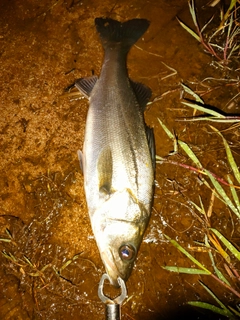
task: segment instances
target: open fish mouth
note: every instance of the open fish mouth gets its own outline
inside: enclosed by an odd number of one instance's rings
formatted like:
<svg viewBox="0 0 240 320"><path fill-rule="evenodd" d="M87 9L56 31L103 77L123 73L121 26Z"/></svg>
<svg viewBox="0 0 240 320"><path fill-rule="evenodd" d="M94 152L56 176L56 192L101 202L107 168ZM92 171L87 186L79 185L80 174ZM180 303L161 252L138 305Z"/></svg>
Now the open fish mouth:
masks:
<svg viewBox="0 0 240 320"><path fill-rule="evenodd" d="M119 277L125 281L124 277L118 269L115 263L114 262L113 256L111 251L110 249L106 251L103 251L101 254L102 259L104 262L105 268L110 280L110 282L113 286L118 287L119 287L118 278ZM111 258L109 258L109 256L110 254Z"/></svg>

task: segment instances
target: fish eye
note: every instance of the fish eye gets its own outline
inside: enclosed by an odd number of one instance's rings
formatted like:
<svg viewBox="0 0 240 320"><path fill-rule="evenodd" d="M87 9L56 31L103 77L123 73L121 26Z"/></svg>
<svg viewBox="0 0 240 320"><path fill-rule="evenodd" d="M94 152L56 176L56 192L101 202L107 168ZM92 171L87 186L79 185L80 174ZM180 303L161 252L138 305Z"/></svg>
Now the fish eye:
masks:
<svg viewBox="0 0 240 320"><path fill-rule="evenodd" d="M119 250L119 254L121 259L124 261L129 261L133 259L135 255L135 251L136 251L134 247L130 245L122 245Z"/></svg>

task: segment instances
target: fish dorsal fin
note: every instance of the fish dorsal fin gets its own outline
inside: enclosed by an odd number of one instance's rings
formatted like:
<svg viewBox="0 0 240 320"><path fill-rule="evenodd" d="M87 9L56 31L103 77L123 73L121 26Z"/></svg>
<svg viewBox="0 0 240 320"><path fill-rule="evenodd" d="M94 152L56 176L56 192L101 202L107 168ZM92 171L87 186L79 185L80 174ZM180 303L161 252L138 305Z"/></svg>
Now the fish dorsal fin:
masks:
<svg viewBox="0 0 240 320"><path fill-rule="evenodd" d="M98 168L99 191L101 193L103 193L108 195L111 193L112 183L112 174L113 168L112 153L110 148L106 148L101 151L101 152L98 159L97 170Z"/></svg>
<svg viewBox="0 0 240 320"><path fill-rule="evenodd" d="M144 112L146 105L148 102L152 94L152 92L150 88L141 83L137 82L135 82L130 79L130 82L133 90L135 94L139 104Z"/></svg>
<svg viewBox="0 0 240 320"><path fill-rule="evenodd" d="M149 148L150 154L152 161L152 165L154 172L155 170L156 162L155 158L156 154L155 146L155 142L153 129L148 126L146 126L146 134Z"/></svg>
<svg viewBox="0 0 240 320"><path fill-rule="evenodd" d="M98 79L98 77L96 76L90 76L92 77L81 78L77 80L76 79L75 85L78 90L87 98L89 98L90 95L92 90Z"/></svg>

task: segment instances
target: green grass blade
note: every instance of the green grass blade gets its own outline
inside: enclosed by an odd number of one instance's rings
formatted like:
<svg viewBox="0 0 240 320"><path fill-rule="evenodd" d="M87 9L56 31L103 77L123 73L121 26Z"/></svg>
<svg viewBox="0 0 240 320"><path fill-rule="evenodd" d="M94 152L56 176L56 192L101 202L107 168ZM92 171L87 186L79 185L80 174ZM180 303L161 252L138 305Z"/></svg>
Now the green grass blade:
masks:
<svg viewBox="0 0 240 320"><path fill-rule="evenodd" d="M219 118L210 116L208 117L198 117L194 118L194 121L199 121L203 120L215 122L222 123L233 123L240 122L239 116L237 119L237 117L233 118L235 117L229 118L225 117L223 118Z"/></svg>
<svg viewBox="0 0 240 320"><path fill-rule="evenodd" d="M188 145L184 142L180 140L178 140L178 143L180 146L182 148L192 161L196 164L198 168L202 168L202 165L194 153Z"/></svg>
<svg viewBox="0 0 240 320"><path fill-rule="evenodd" d="M71 258L70 260L67 260L59 270L60 275L62 271L66 268L73 262Z"/></svg>
<svg viewBox="0 0 240 320"><path fill-rule="evenodd" d="M199 194L199 199L204 216L205 215L207 215L205 209L200 195Z"/></svg>
<svg viewBox="0 0 240 320"><path fill-rule="evenodd" d="M174 140L175 138L175 137L169 129L164 125L162 121L158 118L158 120L160 124L164 130L166 134L167 134L170 139Z"/></svg>
<svg viewBox="0 0 240 320"><path fill-rule="evenodd" d="M230 38L231 28L232 30L233 19L233 15L230 16L230 21L228 26L227 37L228 38Z"/></svg>
<svg viewBox="0 0 240 320"><path fill-rule="evenodd" d="M227 312L225 309L222 309L211 304L203 302L195 301L189 301L188 304L195 307L199 307L205 309L210 310L215 313L225 316L230 317L230 318L234 316L233 315L227 308Z"/></svg>
<svg viewBox="0 0 240 320"><path fill-rule="evenodd" d="M213 21L214 15L213 15L201 29L200 31L202 35L203 33L203 32L212 21Z"/></svg>
<svg viewBox="0 0 240 320"><path fill-rule="evenodd" d="M193 103L191 103L183 101L182 104L183 104L190 107L198 110L216 117L219 118L225 118L225 116L213 110L207 108L203 106Z"/></svg>
<svg viewBox="0 0 240 320"><path fill-rule="evenodd" d="M172 266L162 266L162 268L171 272L181 273L190 274L205 275L209 275L209 272L201 269L191 268L182 267Z"/></svg>
<svg viewBox="0 0 240 320"><path fill-rule="evenodd" d="M156 155L155 157L156 163L161 163L165 161L167 159L160 156Z"/></svg>
<svg viewBox="0 0 240 320"><path fill-rule="evenodd" d="M240 260L240 251L237 250L223 235L217 230L213 228L210 228L210 229L223 243L232 254L239 260Z"/></svg>
<svg viewBox="0 0 240 320"><path fill-rule="evenodd" d="M11 239L0 238L0 241L4 242L8 242L8 243L12 241Z"/></svg>
<svg viewBox="0 0 240 320"><path fill-rule="evenodd" d="M237 208L234 205L230 199L227 195L224 190L220 184L212 175L209 171L205 169L204 172L207 174L215 188L218 193L221 197L222 198L221 200L225 202L230 209L240 218L240 215Z"/></svg>
<svg viewBox="0 0 240 320"><path fill-rule="evenodd" d="M226 315L231 316L233 315L228 309L217 297L208 287L201 282L200 283L209 294L211 295L224 311Z"/></svg>
<svg viewBox="0 0 240 320"><path fill-rule="evenodd" d="M40 271L43 273L48 267L51 267L51 264L49 264L45 265Z"/></svg>
<svg viewBox="0 0 240 320"><path fill-rule="evenodd" d="M204 102L199 95L198 95L192 90L187 86L185 84L181 83L181 85L186 93L187 93L195 98L196 102L198 102L202 104L204 104Z"/></svg>
<svg viewBox="0 0 240 320"><path fill-rule="evenodd" d="M191 201L188 202L196 208L194 209L197 209L201 214L206 215L206 213L204 207L199 207L198 205Z"/></svg>
<svg viewBox="0 0 240 320"><path fill-rule="evenodd" d="M38 277L42 275L41 272L37 271L36 273L29 273L27 274L33 277Z"/></svg>
<svg viewBox="0 0 240 320"><path fill-rule="evenodd" d="M222 273L217 267L216 265L211 251L209 250L208 254L209 254L210 259L215 272L219 279L228 285L231 286L227 279L226 279ZM205 234L205 244L207 248L211 248L210 247L207 236Z"/></svg>
<svg viewBox="0 0 240 320"><path fill-rule="evenodd" d="M198 34L196 33L190 28L179 19L177 18L178 21L183 28L194 37L197 41L201 42L201 40Z"/></svg>
<svg viewBox="0 0 240 320"><path fill-rule="evenodd" d="M213 266L215 272L218 278L223 282L230 286L231 286L227 279L226 279L222 273L217 267L214 261L213 256L211 252L209 252L209 256Z"/></svg>
<svg viewBox="0 0 240 320"><path fill-rule="evenodd" d="M230 188L232 195L233 198L239 212L240 214L240 203L239 198L237 194L236 190L234 186L233 185L232 187L233 183L229 175L227 175L227 179L229 184L230 184Z"/></svg>
<svg viewBox="0 0 240 320"><path fill-rule="evenodd" d="M28 264L32 267L34 268L34 266L27 256L24 255L23 257Z"/></svg>
<svg viewBox="0 0 240 320"><path fill-rule="evenodd" d="M196 116L198 117L186 118L182 121L192 122L197 121L206 121L222 123L236 123L240 122L240 120L238 116L226 117L222 118L211 116ZM179 118L178 121L180 121Z"/></svg>
<svg viewBox="0 0 240 320"><path fill-rule="evenodd" d="M187 251L180 245L176 242L178 241L173 240L169 237L167 235L163 235L171 242L171 244L174 246L186 256L194 263L199 267L207 272L206 274L211 274L211 272L207 269L197 260Z"/></svg>
<svg viewBox="0 0 240 320"><path fill-rule="evenodd" d="M229 5L228 11L231 11L234 6L236 5L237 1L238 0L231 0L230 7Z"/></svg>
<svg viewBox="0 0 240 320"><path fill-rule="evenodd" d="M198 28L198 24L195 10L194 0L191 0L188 2L189 6L189 10L192 17L192 19L196 27Z"/></svg>
<svg viewBox="0 0 240 320"><path fill-rule="evenodd" d="M229 307L229 308L234 314L240 318L240 312L239 312L230 306Z"/></svg>
<svg viewBox="0 0 240 320"><path fill-rule="evenodd" d="M202 168L202 166L200 162L194 153L188 145L184 142L180 140L178 140L178 143L181 147L187 154L192 161L200 168ZM158 118L158 120L163 129L170 139L174 140L175 138L175 137L169 129L164 125L162 121Z"/></svg>
<svg viewBox="0 0 240 320"><path fill-rule="evenodd" d="M227 60L229 60L235 51L239 50L240 46L240 45L234 44L234 45L229 53L227 57Z"/></svg>
<svg viewBox="0 0 240 320"><path fill-rule="evenodd" d="M212 129L220 135L223 141L225 148L228 160L229 163L233 171L235 177L238 182L239 184L240 182L240 173L237 165L233 156L230 148L226 140L223 136L215 127L211 126L210 126Z"/></svg>
<svg viewBox="0 0 240 320"><path fill-rule="evenodd" d="M3 256L8 259L15 262L18 260L10 253L7 253L4 249L2 252L2 254Z"/></svg>
<svg viewBox="0 0 240 320"><path fill-rule="evenodd" d="M224 25L225 22L228 18L232 9L236 4L237 0L231 0L231 2L229 6L229 7L224 15L224 16L221 22L220 27Z"/></svg>

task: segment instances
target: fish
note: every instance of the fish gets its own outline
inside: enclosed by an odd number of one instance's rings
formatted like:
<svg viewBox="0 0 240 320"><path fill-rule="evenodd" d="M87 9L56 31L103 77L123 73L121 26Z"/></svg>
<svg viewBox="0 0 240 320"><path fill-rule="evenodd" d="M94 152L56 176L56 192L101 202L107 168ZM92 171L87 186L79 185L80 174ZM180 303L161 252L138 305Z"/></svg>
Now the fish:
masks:
<svg viewBox="0 0 240 320"><path fill-rule="evenodd" d="M95 25L104 49L104 59L99 77L93 76L76 80L75 85L82 94L89 99L89 107L87 115L83 148L78 154L84 178L84 188L91 225L101 258L111 283L115 287L119 287L118 278L127 281L132 271L143 236L149 221L152 204L154 185L155 157L155 146L153 129L147 126L144 119L144 111L152 93L150 88L129 78L127 66L127 56L130 49L145 32L151 23L145 19L133 19L122 23L114 19L100 17L95 19Z"/></svg>

